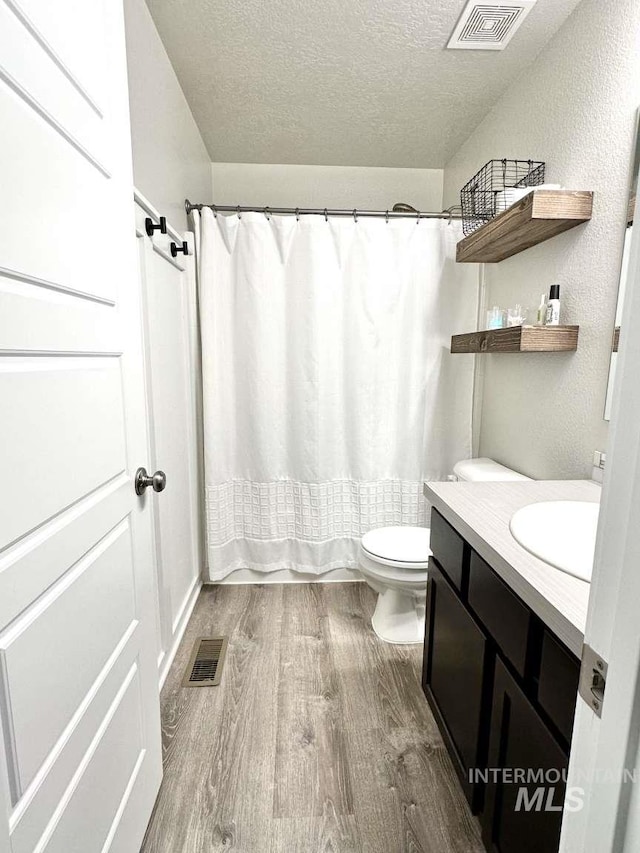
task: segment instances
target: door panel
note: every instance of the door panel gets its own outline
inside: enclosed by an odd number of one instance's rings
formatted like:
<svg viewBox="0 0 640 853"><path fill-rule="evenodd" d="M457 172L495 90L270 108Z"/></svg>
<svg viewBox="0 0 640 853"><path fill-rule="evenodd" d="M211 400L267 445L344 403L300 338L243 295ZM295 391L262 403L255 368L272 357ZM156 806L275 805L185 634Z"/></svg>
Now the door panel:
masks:
<svg viewBox="0 0 640 853"><path fill-rule="evenodd" d="M112 303L116 294L116 280L108 274L113 265L108 260L108 246L114 246L113 216L123 215L114 205L107 188L108 175L78 151L56 127L45 120L0 79L0 113L3 117L2 162L12 163L12 168L3 170L1 183L4 202L0 206L0 227L3 237L0 271L9 276L66 291L70 290ZM109 230L109 243L102 227L96 227L96 215ZM87 205L94 209L95 216L87 213ZM105 207L94 206L103 198Z"/></svg>
<svg viewBox="0 0 640 853"><path fill-rule="evenodd" d="M8 7L13 11L43 50L55 60L73 84L94 107L97 113L104 116L108 108L108 85L109 61L114 59L105 40L105 29L110 23L108 12L109 0L95 0L56 0L55 4L40 0L5 0Z"/></svg>
<svg viewBox="0 0 640 853"><path fill-rule="evenodd" d="M57 515L49 522L39 527L36 535L17 542L15 546L0 553L0 589L7 590L7 595L0 597L0 625L7 625L29 606L36 598L62 575L68 567L75 564L106 531L113 529L122 517L122 503L131 487L129 478L123 473L65 511Z"/></svg>
<svg viewBox="0 0 640 853"><path fill-rule="evenodd" d="M97 545L31 608L27 609L0 641L0 650L5 680L7 715L11 720L19 789L23 791L54 746L84 698L101 673L106 663L135 618L135 597L130 527L125 519ZM47 696L46 715L42 715L40 698ZM70 662L73 666L74 680L65 679ZM103 598L103 589L109 589L109 595Z"/></svg>
<svg viewBox="0 0 640 853"><path fill-rule="evenodd" d="M38 109L44 112L73 142L107 171L110 167L106 162L108 143L103 134L103 120L93 107L72 84L62 69L46 51L38 44L13 11L5 3L0 3L0 40L1 74L14 87L19 87Z"/></svg>
<svg viewBox="0 0 640 853"><path fill-rule="evenodd" d="M30 853L34 850L75 775L85 759L95 737L107 717L113 701L131 668L139 662L140 624L133 622L114 651L100 675L90 690L77 715L57 743L22 796L12 815L12 853Z"/></svg>
<svg viewBox="0 0 640 853"><path fill-rule="evenodd" d="M0 111L2 115L0 199L0 464L4 476L0 499L0 799L7 799L8 819L0 807L0 852L9 835L11 853L128 850L138 850L161 778L161 762L153 581L151 495L137 497L132 480L137 466L148 465L140 304L133 225L132 184L122 4L97 0L20 0L0 0Z"/></svg>
<svg viewBox="0 0 640 853"><path fill-rule="evenodd" d="M5 440L0 446L0 464L5 488L0 491L0 547L7 545L26 531L33 529L119 474L126 469L125 430L121 372L118 358L61 358L5 357L0 364L0 396L3 401L3 433Z"/></svg>
<svg viewBox="0 0 640 853"><path fill-rule="evenodd" d="M25 348L30 351L64 351L70 347L74 352L95 353L109 352L109 348L115 347L114 353L122 353L121 326L116 312L105 312L101 303L84 300L78 300L76 296L0 276L0 297L3 309L0 313L0 336L5 350L18 352Z"/></svg>
<svg viewBox="0 0 640 853"><path fill-rule="evenodd" d="M50 839L43 848L43 853L101 853L110 833L116 830L112 820L120 807L129 787L134 784L144 757L144 741L140 723L142 708L141 690L138 665L134 665L128 674L98 732L97 738L90 747L88 764L84 767L72 791L61 819L54 827ZM104 780L110 780L111 784L104 786Z"/></svg>

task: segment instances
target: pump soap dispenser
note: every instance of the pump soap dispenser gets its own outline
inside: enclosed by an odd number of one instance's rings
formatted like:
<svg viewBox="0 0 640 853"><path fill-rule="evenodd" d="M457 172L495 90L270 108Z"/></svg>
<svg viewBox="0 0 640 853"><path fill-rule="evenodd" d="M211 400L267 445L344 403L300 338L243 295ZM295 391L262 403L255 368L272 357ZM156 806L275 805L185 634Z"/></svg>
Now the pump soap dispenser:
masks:
<svg viewBox="0 0 640 853"><path fill-rule="evenodd" d="M551 285L546 318L546 325L559 325L560 311L560 285L558 284Z"/></svg>

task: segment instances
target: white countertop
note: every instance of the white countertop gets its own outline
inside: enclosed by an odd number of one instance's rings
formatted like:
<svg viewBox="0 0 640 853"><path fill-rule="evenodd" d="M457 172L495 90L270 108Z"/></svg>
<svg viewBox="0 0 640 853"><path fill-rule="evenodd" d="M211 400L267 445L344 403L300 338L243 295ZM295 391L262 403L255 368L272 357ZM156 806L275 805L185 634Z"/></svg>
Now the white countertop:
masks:
<svg viewBox="0 0 640 853"><path fill-rule="evenodd" d="M577 657L581 657L590 588L589 584L550 566L521 547L509 531L509 520L518 509L535 502L561 500L579 500L600 502L600 485L588 480L564 481L488 482L425 482L424 493L427 499L540 618L569 648Z"/></svg>

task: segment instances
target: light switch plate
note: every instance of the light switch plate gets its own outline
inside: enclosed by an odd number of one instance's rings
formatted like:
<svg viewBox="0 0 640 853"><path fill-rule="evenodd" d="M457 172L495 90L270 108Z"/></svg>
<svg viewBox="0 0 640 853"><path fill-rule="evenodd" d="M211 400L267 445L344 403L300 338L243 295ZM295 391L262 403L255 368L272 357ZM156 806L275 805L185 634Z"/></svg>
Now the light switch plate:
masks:
<svg viewBox="0 0 640 853"><path fill-rule="evenodd" d="M604 469L606 461L606 453L601 451L595 450L593 457L593 466L601 469Z"/></svg>

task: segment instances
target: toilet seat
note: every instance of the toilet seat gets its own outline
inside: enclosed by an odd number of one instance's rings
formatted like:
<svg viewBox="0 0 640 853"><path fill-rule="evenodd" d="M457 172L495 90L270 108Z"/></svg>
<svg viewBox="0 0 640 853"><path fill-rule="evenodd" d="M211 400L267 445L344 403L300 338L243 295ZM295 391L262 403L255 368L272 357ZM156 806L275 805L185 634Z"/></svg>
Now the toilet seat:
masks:
<svg viewBox="0 0 640 853"><path fill-rule="evenodd" d="M375 529L363 535L360 543L359 562L361 571L376 584L380 582L384 586L413 590L426 588L428 569L428 561L431 551L429 546L431 529L405 526L395 526Z"/></svg>
<svg viewBox="0 0 640 853"><path fill-rule="evenodd" d="M391 565L379 562L361 548L359 555L359 567L362 574L371 579L374 583L378 582L386 586L413 588L425 588L428 575L428 569L427 564L421 565L413 565L409 567L398 565Z"/></svg>
<svg viewBox="0 0 640 853"><path fill-rule="evenodd" d="M426 571L429 557L432 553L429 547L430 535L430 529L404 526L394 526L375 529L367 533L362 537L361 546L363 553L374 563L409 572L414 571ZM380 576L389 576L385 571L380 571Z"/></svg>
<svg viewBox="0 0 640 853"><path fill-rule="evenodd" d="M383 558L370 552L363 546L361 546L362 553L372 562L381 567L381 574L384 575L383 566L393 569L405 570L408 573L420 571L426 571L428 567L428 560L424 562L405 562Z"/></svg>

